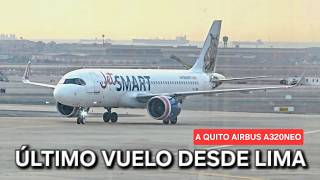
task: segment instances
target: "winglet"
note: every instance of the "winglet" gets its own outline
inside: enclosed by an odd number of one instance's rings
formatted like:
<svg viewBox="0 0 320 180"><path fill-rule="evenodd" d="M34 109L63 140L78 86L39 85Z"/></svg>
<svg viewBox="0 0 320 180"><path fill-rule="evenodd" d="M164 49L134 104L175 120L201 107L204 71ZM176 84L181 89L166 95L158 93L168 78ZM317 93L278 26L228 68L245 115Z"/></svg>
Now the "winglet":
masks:
<svg viewBox="0 0 320 180"><path fill-rule="evenodd" d="M28 84L29 84L45 87L55 89L56 85L47 84L35 82L31 82L29 79L31 74L31 70L30 69L31 62L29 61L26 67L24 74L22 78L22 82Z"/></svg>
<svg viewBox="0 0 320 180"><path fill-rule="evenodd" d="M31 74L30 65L31 65L31 61L29 61L26 67L24 74L22 78L22 81L28 81Z"/></svg>

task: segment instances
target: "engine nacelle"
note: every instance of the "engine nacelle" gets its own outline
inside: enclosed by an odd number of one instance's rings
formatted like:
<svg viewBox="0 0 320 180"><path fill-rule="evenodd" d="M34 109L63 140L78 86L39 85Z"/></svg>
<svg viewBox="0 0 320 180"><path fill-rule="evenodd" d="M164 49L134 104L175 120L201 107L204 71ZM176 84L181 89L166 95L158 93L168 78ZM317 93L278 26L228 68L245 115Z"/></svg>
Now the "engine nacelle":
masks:
<svg viewBox="0 0 320 180"><path fill-rule="evenodd" d="M75 117L79 115L80 111L78 107L75 107L62 104L58 102L57 101L57 105L56 105L58 112L64 116L69 117Z"/></svg>
<svg viewBox="0 0 320 180"><path fill-rule="evenodd" d="M165 96L156 96L152 98L147 102L147 110L151 117L157 120L163 120L177 117L180 114L181 110L181 104L175 99L171 97Z"/></svg>

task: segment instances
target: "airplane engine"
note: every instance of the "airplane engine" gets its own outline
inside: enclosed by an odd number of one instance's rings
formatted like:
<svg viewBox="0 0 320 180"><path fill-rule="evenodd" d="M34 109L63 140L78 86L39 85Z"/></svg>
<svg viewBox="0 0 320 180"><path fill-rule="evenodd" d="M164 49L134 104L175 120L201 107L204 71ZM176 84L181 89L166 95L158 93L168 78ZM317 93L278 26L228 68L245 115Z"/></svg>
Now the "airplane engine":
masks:
<svg viewBox="0 0 320 180"><path fill-rule="evenodd" d="M175 99L171 97L165 96L156 96L152 98L147 102L147 110L151 117L157 120L162 120L174 118L178 116L180 114L181 110L181 104Z"/></svg>
<svg viewBox="0 0 320 180"><path fill-rule="evenodd" d="M69 117L75 117L79 115L80 111L78 107L74 107L62 104L58 102L57 101L57 105L56 105L58 112L64 116Z"/></svg>

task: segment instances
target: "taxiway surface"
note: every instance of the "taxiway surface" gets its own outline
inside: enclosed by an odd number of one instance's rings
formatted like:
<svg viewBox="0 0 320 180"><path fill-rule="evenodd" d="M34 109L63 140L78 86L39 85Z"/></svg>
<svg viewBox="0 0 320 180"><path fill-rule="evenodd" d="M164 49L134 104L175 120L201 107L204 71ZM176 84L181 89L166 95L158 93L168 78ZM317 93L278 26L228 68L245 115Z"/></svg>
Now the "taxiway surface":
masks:
<svg viewBox="0 0 320 180"><path fill-rule="evenodd" d="M320 175L320 159L319 155L320 149L320 115L283 114L261 113L224 112L210 111L197 111L183 110L176 125L164 125L159 121L151 119L144 110L130 109L113 109L119 113L119 122L115 124L103 122L101 116L104 109L93 109L93 115L88 116L87 125L77 125L74 119L60 117L56 111L54 106L3 104L0 107L0 163L0 179L99 179L174 179L274 179L318 179ZM155 152L161 149L170 149L173 153L180 149L224 149L303 149L309 162L308 169L237 169L179 169L175 165L170 169L134 169L130 168L125 170L117 168L107 170L101 161L96 168L90 170L84 169L19 169L14 162L14 150L18 148L23 144L29 144L32 148L39 149L47 148L54 149L91 149L97 152L101 149L149 149ZM305 146L264 146L194 146L192 140L194 128L303 128L305 132Z"/></svg>

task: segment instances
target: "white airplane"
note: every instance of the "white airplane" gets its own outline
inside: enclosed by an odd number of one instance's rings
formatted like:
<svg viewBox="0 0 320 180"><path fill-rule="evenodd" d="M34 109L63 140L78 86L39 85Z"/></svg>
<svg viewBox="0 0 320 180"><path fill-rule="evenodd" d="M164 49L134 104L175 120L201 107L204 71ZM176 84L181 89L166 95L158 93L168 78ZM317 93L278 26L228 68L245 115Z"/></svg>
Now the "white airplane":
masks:
<svg viewBox="0 0 320 180"><path fill-rule="evenodd" d="M132 108L146 108L150 116L156 120L162 120L164 124L176 124L178 115L180 114L182 102L186 97L194 95L213 94L217 94L233 92L248 92L257 90L280 89L293 87L295 85L289 86L265 87L232 89L214 89L226 81L260 78L266 76L236 78L226 79L222 74L215 73L217 53L221 26L221 19L213 22L206 39L200 54L192 68L187 70L151 69L80 69L69 72L63 76L57 85L44 84L30 81L30 61L27 66L22 81L24 83L46 87L54 89L52 94L57 102L57 110L63 115L67 117L77 117L77 124L84 124L88 111L90 107L103 107L108 110L103 115L104 122L117 122L118 116L116 112L112 112L111 108L121 107Z"/></svg>

